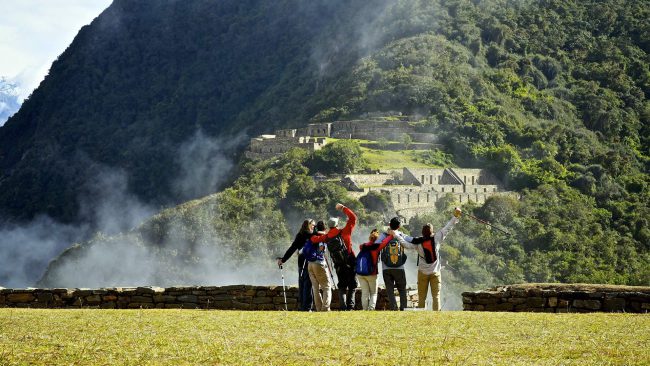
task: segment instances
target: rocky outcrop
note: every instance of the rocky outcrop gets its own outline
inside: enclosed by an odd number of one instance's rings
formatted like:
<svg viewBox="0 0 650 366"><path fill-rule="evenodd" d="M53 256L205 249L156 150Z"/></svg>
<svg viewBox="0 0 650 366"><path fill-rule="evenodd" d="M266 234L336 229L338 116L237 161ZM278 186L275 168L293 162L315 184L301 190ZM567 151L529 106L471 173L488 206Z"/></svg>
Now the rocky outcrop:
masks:
<svg viewBox="0 0 650 366"><path fill-rule="evenodd" d="M555 313L578 312L617 312L646 313L650 311L650 287L600 285L584 284L526 284L522 285L502 286L483 291L467 292L462 293L464 311L505 311L528 312L551 312Z"/></svg>

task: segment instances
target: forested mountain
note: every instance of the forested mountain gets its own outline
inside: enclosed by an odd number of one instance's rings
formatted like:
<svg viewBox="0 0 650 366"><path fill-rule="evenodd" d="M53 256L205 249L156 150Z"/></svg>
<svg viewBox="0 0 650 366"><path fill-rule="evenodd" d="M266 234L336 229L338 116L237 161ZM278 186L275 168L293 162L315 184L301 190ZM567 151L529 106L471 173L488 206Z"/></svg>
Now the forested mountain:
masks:
<svg viewBox="0 0 650 366"><path fill-rule="evenodd" d="M470 224L459 232L463 244L446 254L476 283L530 280L588 281L646 284L650 281L649 175L650 93L650 8L646 1L556 1L552 0L494 1L445 0L346 1L117 1L80 33L65 53L54 63L49 76L0 131L0 206L5 217L28 218L41 211L63 220L77 219L76 196L87 175L88 161L126 170L131 190L150 203L177 202L171 182L181 168L175 156L178 147L199 130L210 136L234 136L246 128L252 134L306 123L353 118L371 111L396 111L419 117L421 131L438 134L440 143L458 166L490 168L511 189L522 193L521 201L493 200L483 207L467 207L518 234L507 239ZM343 199L328 187L316 204L304 194L318 189L305 179L290 180L265 170L308 169L310 158L291 158L300 169L272 165L239 168L254 185L240 180L216 196L219 220L184 207L178 223L197 219L218 231L220 242L239 243L264 240L251 223L271 221L283 228L273 232L273 240L288 240L287 215L299 216L333 207L333 199ZM138 239L139 246L165 248L165 229L160 237ZM183 246L188 259L196 255L192 248ZM220 231L223 223L233 231Z"/></svg>

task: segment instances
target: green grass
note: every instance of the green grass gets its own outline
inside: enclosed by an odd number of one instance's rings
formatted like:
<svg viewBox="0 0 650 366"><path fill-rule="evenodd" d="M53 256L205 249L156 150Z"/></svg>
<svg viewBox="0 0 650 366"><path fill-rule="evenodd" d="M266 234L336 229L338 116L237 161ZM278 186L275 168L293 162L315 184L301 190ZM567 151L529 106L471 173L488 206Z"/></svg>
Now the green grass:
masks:
<svg viewBox="0 0 650 366"><path fill-rule="evenodd" d="M400 169L404 167L415 168L432 168L432 166L421 162L417 161L418 156L415 150L390 151L384 150L377 150L365 148L362 148L363 156L368 163L370 169Z"/></svg>
<svg viewBox="0 0 650 366"><path fill-rule="evenodd" d="M561 314L462 312L374 312L318 313L164 310L65 310L0 309L0 365L45 365L78 364L108 365L217 364L284 365L288 364L431 365L441 364L458 365L574 365L597 364L635 365L650 364L650 316L626 314Z"/></svg>

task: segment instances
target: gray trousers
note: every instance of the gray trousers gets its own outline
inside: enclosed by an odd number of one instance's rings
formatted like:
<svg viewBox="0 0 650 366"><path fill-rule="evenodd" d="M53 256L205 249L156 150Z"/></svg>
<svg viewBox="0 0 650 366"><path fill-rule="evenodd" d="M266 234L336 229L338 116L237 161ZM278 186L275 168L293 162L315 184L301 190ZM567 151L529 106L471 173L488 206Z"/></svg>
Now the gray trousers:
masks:
<svg viewBox="0 0 650 366"><path fill-rule="evenodd" d="M398 290L400 301L400 305L399 310L404 310L407 306L406 281L405 269L384 269L382 274L386 288L387 293L390 304L391 310L397 310L397 306L396 299L394 293L395 286Z"/></svg>

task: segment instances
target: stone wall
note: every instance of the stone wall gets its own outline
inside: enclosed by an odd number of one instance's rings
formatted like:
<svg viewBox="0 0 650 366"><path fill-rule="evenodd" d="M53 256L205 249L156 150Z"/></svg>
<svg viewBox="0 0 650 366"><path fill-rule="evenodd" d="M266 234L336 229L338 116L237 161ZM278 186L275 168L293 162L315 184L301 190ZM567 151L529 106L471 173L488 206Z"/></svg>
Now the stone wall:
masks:
<svg viewBox="0 0 650 366"><path fill-rule="evenodd" d="M233 285L218 287L211 286L203 287L172 287L168 288L152 287L86 289L10 289L0 288L0 307L37 308L92 308L115 309L146 309L150 308L167 309L226 309L249 310L284 310L283 286L259 286ZM287 306L289 310L298 310L298 287L286 287ZM377 310L386 310L388 305L385 289L379 289ZM417 302L417 290L409 290L409 307L414 307ZM338 291L333 291L332 310L338 309ZM357 293L356 307L361 310L360 289Z"/></svg>
<svg viewBox="0 0 650 366"><path fill-rule="evenodd" d="M462 296L464 310L473 311L504 311L527 312L551 312L556 313L579 312L615 312L646 313L650 311L650 287L579 284L527 284L523 285L504 286L492 288L486 291L464 292Z"/></svg>

